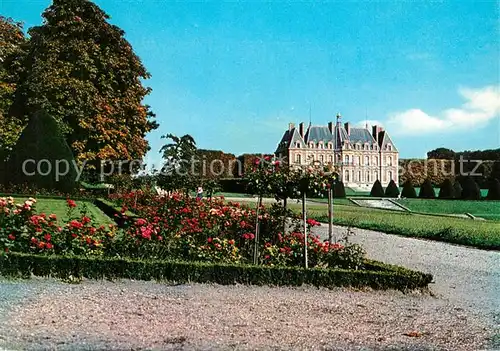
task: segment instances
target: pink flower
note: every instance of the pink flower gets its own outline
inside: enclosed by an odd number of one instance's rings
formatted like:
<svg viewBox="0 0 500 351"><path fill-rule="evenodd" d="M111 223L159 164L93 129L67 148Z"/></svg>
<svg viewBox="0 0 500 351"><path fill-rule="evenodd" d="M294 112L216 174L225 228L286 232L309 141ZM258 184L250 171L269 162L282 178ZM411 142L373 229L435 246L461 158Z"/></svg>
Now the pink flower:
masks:
<svg viewBox="0 0 500 351"><path fill-rule="evenodd" d="M210 236L207 240L208 243L212 243L213 240Z"/></svg>
<svg viewBox="0 0 500 351"><path fill-rule="evenodd" d="M148 222L144 219L140 218L141 219L137 219L135 225L138 226L142 226L146 224Z"/></svg>

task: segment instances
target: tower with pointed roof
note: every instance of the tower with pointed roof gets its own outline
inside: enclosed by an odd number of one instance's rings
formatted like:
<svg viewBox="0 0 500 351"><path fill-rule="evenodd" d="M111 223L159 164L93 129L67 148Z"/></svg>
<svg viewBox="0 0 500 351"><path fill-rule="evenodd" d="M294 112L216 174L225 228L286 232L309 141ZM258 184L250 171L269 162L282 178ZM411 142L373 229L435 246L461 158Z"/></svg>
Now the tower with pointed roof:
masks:
<svg viewBox="0 0 500 351"><path fill-rule="evenodd" d="M309 124L307 129L302 121L297 129L294 123L290 123L276 149L275 155L285 157L292 166L304 166L314 163L329 164L334 165L346 186L364 189L369 189L378 178L385 186L393 179L398 185L398 171L399 153L388 133L381 126L373 126L371 131L367 126L363 128L354 127L348 122L342 125L342 117L339 112L336 117L336 123L330 121L326 126Z"/></svg>

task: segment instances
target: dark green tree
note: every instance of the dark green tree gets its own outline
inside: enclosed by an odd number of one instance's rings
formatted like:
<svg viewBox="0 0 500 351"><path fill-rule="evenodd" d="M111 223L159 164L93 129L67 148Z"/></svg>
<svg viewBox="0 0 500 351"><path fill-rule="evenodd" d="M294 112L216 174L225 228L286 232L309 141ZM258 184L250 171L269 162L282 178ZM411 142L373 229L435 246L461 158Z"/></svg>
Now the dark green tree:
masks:
<svg viewBox="0 0 500 351"><path fill-rule="evenodd" d="M435 191L430 179L426 179L420 188L419 198L424 198L431 199L435 198Z"/></svg>
<svg viewBox="0 0 500 351"><path fill-rule="evenodd" d="M399 188L398 187L394 181L395 180L391 180L387 187L385 191L385 197L389 197L394 198L398 197L400 194Z"/></svg>
<svg viewBox="0 0 500 351"><path fill-rule="evenodd" d="M440 187L439 196L437 196L441 199L451 199L455 198L455 195L454 186L451 180L450 179L446 179L441 185Z"/></svg>
<svg viewBox="0 0 500 351"><path fill-rule="evenodd" d="M24 125L17 119L9 117L9 110L13 101L20 74L22 70L22 63L25 53L27 39L25 37L22 24L13 20L14 19L4 17L0 15L0 162L6 158L9 151L14 145Z"/></svg>
<svg viewBox="0 0 500 351"><path fill-rule="evenodd" d="M481 198L481 191L479 186L478 185L471 176L469 176L464 179L462 186L463 187L462 194L462 199L471 200L480 200Z"/></svg>
<svg viewBox="0 0 500 351"><path fill-rule="evenodd" d="M460 199L462 196L462 192L463 190L460 181L456 180L454 183L453 187L454 189L454 195L456 199Z"/></svg>
<svg viewBox="0 0 500 351"><path fill-rule="evenodd" d="M493 179L490 181L490 185L487 197L488 200L500 200L500 180L498 179Z"/></svg>
<svg viewBox="0 0 500 351"><path fill-rule="evenodd" d="M370 195L372 197L384 197L385 193L381 183L379 180L376 180L373 185L371 190Z"/></svg>
<svg viewBox="0 0 500 351"><path fill-rule="evenodd" d="M453 150L445 148L438 148L436 149L428 152L427 155L428 159L444 159L451 160L455 159L456 154Z"/></svg>
<svg viewBox="0 0 500 351"><path fill-rule="evenodd" d="M337 181L334 186L334 194L335 198L344 198L346 197L346 193L344 183L341 181Z"/></svg>
<svg viewBox="0 0 500 351"><path fill-rule="evenodd" d="M35 114L22 132L7 161L8 175L8 179L11 184L25 184L33 187L37 189L56 190L66 193L71 193L77 187L77 177L76 164L70 148L60 130L57 122L43 110Z"/></svg>
<svg viewBox="0 0 500 351"><path fill-rule="evenodd" d="M38 110L43 109L56 119L78 161L119 160L142 159L149 147L144 135L157 127L149 107L143 104L144 97L150 93L150 89L143 86L142 81L150 76L124 36L124 32L116 26L108 23L109 16L90 0L53 0L52 5L43 12L44 24L30 29L29 49L23 64L25 68L21 74L10 113L24 123Z"/></svg>
<svg viewBox="0 0 500 351"><path fill-rule="evenodd" d="M412 184L411 180L407 180L403 185L402 194L401 192L402 197L407 198L416 198L417 196L416 191Z"/></svg>

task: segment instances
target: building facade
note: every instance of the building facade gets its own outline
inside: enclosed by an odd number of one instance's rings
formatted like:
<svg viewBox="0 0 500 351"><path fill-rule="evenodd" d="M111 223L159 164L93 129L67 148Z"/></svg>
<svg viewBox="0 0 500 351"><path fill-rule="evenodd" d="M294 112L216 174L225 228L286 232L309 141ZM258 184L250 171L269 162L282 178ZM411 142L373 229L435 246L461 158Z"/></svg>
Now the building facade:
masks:
<svg viewBox="0 0 500 351"><path fill-rule="evenodd" d="M350 123L341 124L341 115L337 115L337 123L331 122L326 126L316 126L310 125L306 128L303 122L296 128L292 122L279 143L275 155L285 158L290 165L303 166L313 164L334 165L342 180L346 186L365 189L369 189L378 178L384 187L393 179L398 185L398 171L399 153L387 132L381 126L373 126L371 130L367 126L363 128L352 127Z"/></svg>

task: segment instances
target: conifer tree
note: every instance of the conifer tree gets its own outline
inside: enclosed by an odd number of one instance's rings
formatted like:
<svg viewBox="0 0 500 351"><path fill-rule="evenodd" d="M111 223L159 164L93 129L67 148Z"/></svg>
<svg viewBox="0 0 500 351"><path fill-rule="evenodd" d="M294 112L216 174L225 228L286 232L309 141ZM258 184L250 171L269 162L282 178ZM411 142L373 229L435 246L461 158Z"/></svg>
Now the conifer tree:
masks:
<svg viewBox="0 0 500 351"><path fill-rule="evenodd" d="M416 198L417 196L416 191L412 184L411 180L407 180L403 185L402 194L401 192L402 197L407 198Z"/></svg>
<svg viewBox="0 0 500 351"><path fill-rule="evenodd" d="M391 180L387 187L385 191L385 197L389 197L394 198L398 197L400 193L399 189L394 181L395 180Z"/></svg>
<svg viewBox="0 0 500 351"><path fill-rule="evenodd" d="M371 190L370 195L372 197L383 197L384 195L384 190L380 181L378 180L376 180L373 185Z"/></svg>
<svg viewBox="0 0 500 351"><path fill-rule="evenodd" d="M435 191L430 179L426 179L422 185L420 189L419 198L424 198L431 199L435 198Z"/></svg>
<svg viewBox="0 0 500 351"><path fill-rule="evenodd" d="M455 198L454 186L450 179L446 179L441 185L440 187L439 196L437 196L441 199L451 199Z"/></svg>

